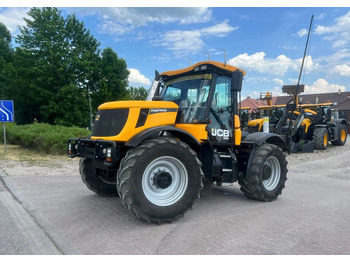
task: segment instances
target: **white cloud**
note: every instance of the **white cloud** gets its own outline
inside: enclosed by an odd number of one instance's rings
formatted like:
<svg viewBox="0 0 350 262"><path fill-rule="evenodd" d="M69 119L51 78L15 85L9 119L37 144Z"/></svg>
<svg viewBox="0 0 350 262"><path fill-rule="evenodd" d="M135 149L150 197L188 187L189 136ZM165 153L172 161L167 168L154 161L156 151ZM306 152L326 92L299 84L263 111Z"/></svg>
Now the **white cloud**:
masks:
<svg viewBox="0 0 350 262"><path fill-rule="evenodd" d="M128 78L129 84L130 86L134 86L136 87L141 86L145 87L150 86L151 82L151 81L139 72L139 70L132 68L130 68L128 69L130 73Z"/></svg>
<svg viewBox="0 0 350 262"><path fill-rule="evenodd" d="M333 67L333 71L334 73L339 75L342 76L350 76L350 66L346 64L341 64L343 65L337 65Z"/></svg>
<svg viewBox="0 0 350 262"><path fill-rule="evenodd" d="M273 79L273 82L281 87L282 87L284 82L283 81L282 79Z"/></svg>
<svg viewBox="0 0 350 262"><path fill-rule="evenodd" d="M302 37L308 34L308 30L304 28L300 30L299 30L296 35L301 38Z"/></svg>
<svg viewBox="0 0 350 262"><path fill-rule="evenodd" d="M26 23L23 18L25 17L28 18L27 12L29 11L29 8L10 8L4 9L6 8L0 8L0 20L7 28L10 31L11 35L15 35L18 31L17 26L22 26L26 25Z"/></svg>
<svg viewBox="0 0 350 262"><path fill-rule="evenodd" d="M245 70L253 70L262 73L272 75L282 76L286 74L288 70L299 71L300 69L302 59L293 60L284 55L280 55L275 58L265 58L266 54L263 52L258 52L249 56L247 53L241 54L233 58L228 60L228 64L235 66L240 67ZM307 64L306 73L308 73L313 70L319 67L318 63L313 63L311 56L307 56L306 59L307 62L303 65Z"/></svg>
<svg viewBox="0 0 350 262"><path fill-rule="evenodd" d="M207 36L225 37L230 32L238 29L238 27L233 27L229 25L227 20L226 19L223 23L217 24L216 25L201 29L200 32L202 35Z"/></svg>
<svg viewBox="0 0 350 262"><path fill-rule="evenodd" d="M203 38L214 37L224 37L239 27L233 27L229 25L227 20L223 22L213 26L207 27L201 29L191 30L183 31L185 30L175 30L167 32L153 41L154 45L164 46L166 49L174 51L176 56L184 56L190 54L196 53L203 49L205 45Z"/></svg>
<svg viewBox="0 0 350 262"><path fill-rule="evenodd" d="M272 96L274 97L281 96L285 96L286 94L282 92L282 86L277 86L273 88L272 92Z"/></svg>
<svg viewBox="0 0 350 262"><path fill-rule="evenodd" d="M305 85L305 90L303 94L325 93L336 92L338 92L339 89L341 92L345 92L346 88L347 87L339 85L333 84L329 84L325 79L321 78L316 81L310 86L309 85Z"/></svg>
<svg viewBox="0 0 350 262"><path fill-rule="evenodd" d="M87 16L98 14L100 22L98 26L101 33L116 34L120 35L134 30L136 28L144 26L150 23L161 23L159 24L176 23L182 24L203 23L213 20L211 8L201 7L111 7L109 8L81 8L77 9L80 15Z"/></svg>
<svg viewBox="0 0 350 262"><path fill-rule="evenodd" d="M323 13L319 14L321 15L315 16L315 20L322 20L325 16L325 14Z"/></svg>
<svg viewBox="0 0 350 262"><path fill-rule="evenodd" d="M331 26L326 26L318 25L315 30L315 33L319 35L327 35L323 38L326 40L331 41L334 48L343 47L347 45L350 41L350 10L349 12L342 16L334 20L335 24Z"/></svg>

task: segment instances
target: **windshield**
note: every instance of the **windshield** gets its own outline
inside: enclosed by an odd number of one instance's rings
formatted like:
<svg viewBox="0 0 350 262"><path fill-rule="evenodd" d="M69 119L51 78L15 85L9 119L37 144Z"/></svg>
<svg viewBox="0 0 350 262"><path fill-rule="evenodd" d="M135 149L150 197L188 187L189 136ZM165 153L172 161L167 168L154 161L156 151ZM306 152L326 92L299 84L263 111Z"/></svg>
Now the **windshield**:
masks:
<svg viewBox="0 0 350 262"><path fill-rule="evenodd" d="M198 123L203 122L204 119L206 106L209 94L209 91L212 78L212 74L200 74L198 75L194 75L177 78L167 82L165 84L162 94L164 101L171 101L176 103L179 107L179 112L177 118L177 123Z"/></svg>

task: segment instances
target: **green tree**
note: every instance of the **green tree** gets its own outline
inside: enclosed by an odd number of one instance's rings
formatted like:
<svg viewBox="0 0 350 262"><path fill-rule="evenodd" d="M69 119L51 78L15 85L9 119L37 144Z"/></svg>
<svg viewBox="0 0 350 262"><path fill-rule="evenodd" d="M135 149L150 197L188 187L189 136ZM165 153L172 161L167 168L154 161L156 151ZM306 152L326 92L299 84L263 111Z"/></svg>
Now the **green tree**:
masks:
<svg viewBox="0 0 350 262"><path fill-rule="evenodd" d="M130 100L145 100L148 94L148 91L143 87L129 87L127 91L127 99Z"/></svg>
<svg viewBox="0 0 350 262"><path fill-rule="evenodd" d="M10 33L4 24L0 22L0 99L8 99L10 98L10 94L9 94L11 89L12 81L14 74L14 68L12 64L13 60L13 51L11 47L11 35Z"/></svg>
<svg viewBox="0 0 350 262"><path fill-rule="evenodd" d="M97 107L103 102L121 100L126 99L127 95L127 91L129 71L127 69L127 65L125 60L118 57L117 53L114 52L112 48L108 47L102 51L101 68L101 80L99 86L93 90L93 96L94 106Z"/></svg>
<svg viewBox="0 0 350 262"><path fill-rule="evenodd" d="M16 42L20 45L15 52L15 61L18 74L16 85L15 99L17 103L17 121L22 124L33 122L35 118L40 122L46 122L50 124L60 124L69 126L73 125L88 126L89 118L88 89L93 90L97 88L96 84L99 80L100 52L99 48L100 44L85 27L83 22L78 21L74 14L64 18L58 8L33 8L27 13L31 18L24 18L27 26L19 27L20 33L16 38ZM77 122L76 116L80 116Z"/></svg>

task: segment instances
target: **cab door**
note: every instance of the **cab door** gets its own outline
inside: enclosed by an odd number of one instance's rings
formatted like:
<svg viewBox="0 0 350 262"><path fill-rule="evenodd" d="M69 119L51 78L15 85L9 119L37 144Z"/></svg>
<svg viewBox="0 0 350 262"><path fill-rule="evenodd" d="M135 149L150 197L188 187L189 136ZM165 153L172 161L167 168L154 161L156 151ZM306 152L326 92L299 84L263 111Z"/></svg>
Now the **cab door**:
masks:
<svg viewBox="0 0 350 262"><path fill-rule="evenodd" d="M218 143L233 143L233 109L231 93L231 78L224 76L217 76L216 78L214 90L209 108L209 114L208 135L209 139L213 144Z"/></svg>

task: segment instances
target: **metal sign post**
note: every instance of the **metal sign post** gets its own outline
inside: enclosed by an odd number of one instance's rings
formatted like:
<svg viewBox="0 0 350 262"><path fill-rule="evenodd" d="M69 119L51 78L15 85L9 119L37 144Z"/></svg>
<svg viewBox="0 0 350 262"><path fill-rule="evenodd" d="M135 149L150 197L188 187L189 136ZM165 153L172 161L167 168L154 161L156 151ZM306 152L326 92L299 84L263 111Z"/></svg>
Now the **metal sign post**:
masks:
<svg viewBox="0 0 350 262"><path fill-rule="evenodd" d="M13 122L14 120L14 112L13 101L9 100L0 100L0 122L3 122L4 141L4 149L6 153L6 122Z"/></svg>

